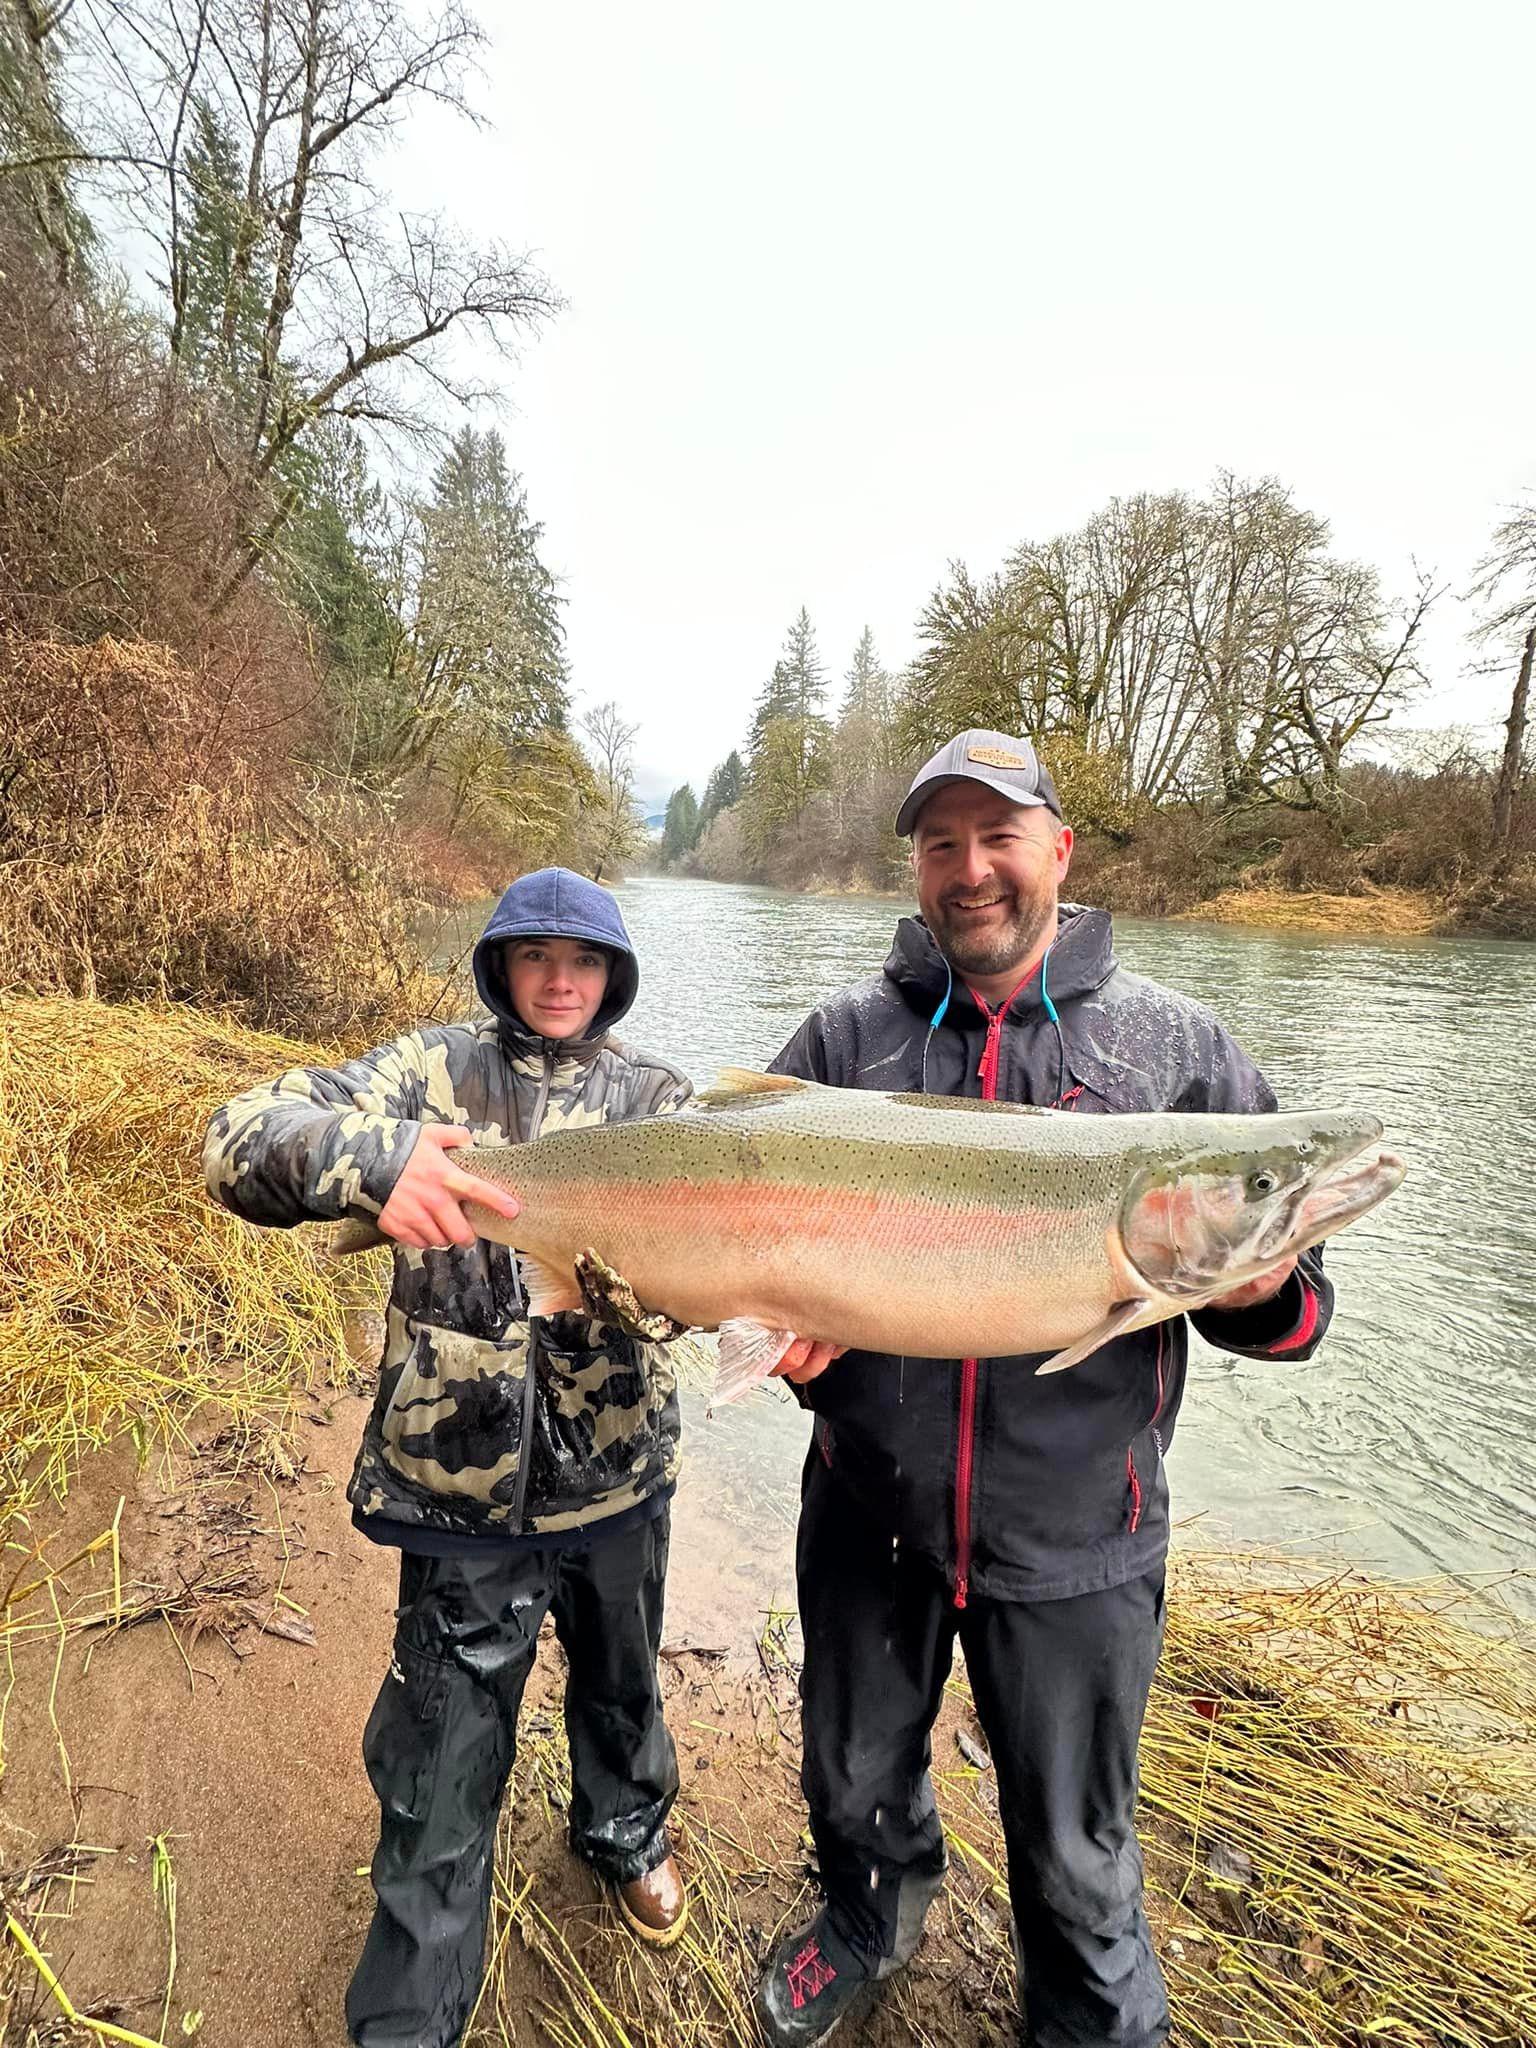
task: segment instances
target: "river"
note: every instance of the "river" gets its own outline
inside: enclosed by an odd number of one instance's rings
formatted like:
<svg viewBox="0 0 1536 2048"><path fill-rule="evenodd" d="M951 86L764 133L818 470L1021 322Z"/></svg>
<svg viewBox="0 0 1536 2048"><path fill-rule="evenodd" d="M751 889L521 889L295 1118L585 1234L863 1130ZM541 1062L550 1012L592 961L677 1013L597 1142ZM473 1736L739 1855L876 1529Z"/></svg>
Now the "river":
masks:
<svg viewBox="0 0 1536 2048"><path fill-rule="evenodd" d="M1176 1519L1185 1543L1266 1547L1408 1579L1447 1575L1482 1584L1536 1566L1536 945L1477 940L1369 939L1127 919L1116 922L1122 962L1210 1004L1258 1061L1287 1105L1331 1104L1375 1111L1410 1167L1401 1191L1328 1247L1339 1307L1327 1342L1305 1366L1234 1359L1194 1341L1189 1389L1168 1463ZM820 998L878 968L903 905L667 878L636 878L617 891L642 964L641 994L622 1035L676 1061L702 1086L723 1065L763 1065ZM710 1418L691 1400L684 1530L711 1545L719 1569L760 1607L791 1601L790 1539L806 1419L777 1389ZM438 937L444 951L476 932L490 906L473 905ZM1536 1615L1536 1579L1505 1588L1511 1602Z"/></svg>

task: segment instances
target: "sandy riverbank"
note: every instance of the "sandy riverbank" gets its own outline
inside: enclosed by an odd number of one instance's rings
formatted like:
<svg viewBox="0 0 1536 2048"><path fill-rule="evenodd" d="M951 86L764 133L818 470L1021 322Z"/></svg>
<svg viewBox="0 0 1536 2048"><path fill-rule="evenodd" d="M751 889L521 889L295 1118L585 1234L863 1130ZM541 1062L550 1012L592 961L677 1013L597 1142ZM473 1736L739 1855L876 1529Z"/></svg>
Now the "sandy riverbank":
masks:
<svg viewBox="0 0 1536 2048"><path fill-rule="evenodd" d="M345 2048L340 1999L367 1923L374 1808L358 1754L361 1729L388 1657L394 1561L352 1532L343 1492L366 1402L357 1392L321 1392L300 1401L290 1434L240 1455L226 1439L142 1472L127 1443L88 1459L63 1514L38 1516L36 1533L62 1558L119 1515L123 1626L73 1628L112 1602L106 1554L65 1577L56 1626L50 1596L21 1604L5 1737L5 1890L78 2008L156 2041L166 2000L169 1926L153 1887L153 1839L166 1844L177 1883L177 1967L166 2037L236 2048L254 2041ZM1185 2043L1366 2048L1396 2016L1423 2011L1433 2023L1387 2029L1399 2041L1517 2043L1530 2038L1517 1987L1536 1985L1536 1844L1527 1836L1536 1768L1518 1710L1524 1663L1365 1580L1305 1585L1206 1559L1186 1559L1175 1584L1169 1644L1144 1739L1144 1819L1151 1906ZM524 1711L522 1755L503 1825L491 1973L470 2048L546 2042L556 2048L753 2048L750 1985L778 1930L814 1908L814 1873L802 1827L793 1631L724 1568L712 1502L685 1484L676 1509L664 1684L683 1777L676 1832L695 1893L695 1932L669 1960L651 1959L621 1935L589 1877L564 1849L559 1650L546 1642ZM935 1738L935 1775L952 1851L951 1881L914 1967L850 2041L861 2048L1002 2048L1013 1995L993 1774L958 1671ZM5 2048L65 2038L40 2031L51 2000L13 1949ZM1434 1700L1453 1701L1465 1750L1451 1750ZM1412 1949L1372 1955L1387 1924L1411 1931Z"/></svg>
<svg viewBox="0 0 1536 2048"><path fill-rule="evenodd" d="M1444 908L1427 895L1411 891L1384 889L1351 896L1310 892L1287 892L1257 888L1229 890L1176 914L1177 921L1203 921L1299 932L1343 934L1364 937L1395 937L1436 934L1446 930Z"/></svg>

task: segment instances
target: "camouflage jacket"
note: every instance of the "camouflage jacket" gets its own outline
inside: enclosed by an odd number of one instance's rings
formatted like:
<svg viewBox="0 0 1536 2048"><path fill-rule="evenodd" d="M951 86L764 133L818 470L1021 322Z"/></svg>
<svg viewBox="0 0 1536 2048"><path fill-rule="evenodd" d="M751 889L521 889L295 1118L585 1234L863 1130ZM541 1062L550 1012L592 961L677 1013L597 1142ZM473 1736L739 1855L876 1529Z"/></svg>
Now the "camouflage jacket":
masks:
<svg viewBox="0 0 1536 2048"><path fill-rule="evenodd" d="M424 1252L397 1246L378 1389L349 1494L358 1512L457 1535L542 1534L595 1524L637 1505L675 1482L680 1421L673 1372L664 1345L640 1341L578 1313L530 1321L513 1252L480 1239L473 1247ZM560 1125L635 1119L679 1106L692 1090L678 1069L605 1036L570 1046L527 1036L491 1018L477 1025L423 1027L333 1070L298 1068L241 1095L213 1116L202 1158L209 1189L232 1212L259 1226L378 1217L424 1121L459 1123L487 1144L516 1143Z"/></svg>

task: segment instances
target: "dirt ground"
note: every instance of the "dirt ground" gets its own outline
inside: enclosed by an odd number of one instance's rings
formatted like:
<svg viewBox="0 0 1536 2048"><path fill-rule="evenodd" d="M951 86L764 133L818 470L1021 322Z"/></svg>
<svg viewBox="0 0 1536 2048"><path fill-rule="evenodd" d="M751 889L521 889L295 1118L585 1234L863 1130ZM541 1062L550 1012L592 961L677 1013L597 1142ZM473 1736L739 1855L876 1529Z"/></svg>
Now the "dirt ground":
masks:
<svg viewBox="0 0 1536 2048"><path fill-rule="evenodd" d="M176 1971L163 2038L223 2047L346 2048L342 1996L368 1921L375 1806L360 1760L360 1735L388 1657L396 1560L352 1531L344 1491L366 1406L355 1393L308 1400L287 1452L275 1436L231 1479L227 1445L142 1473L129 1443L87 1462L46 1550L61 1561L108 1527L121 1497L122 1607L152 1610L131 1625L61 1635L46 1594L17 1604L38 1626L13 1647L0 1786L0 1887L33 1927L76 2010L158 2040L165 2006L170 1927L155 1885L155 1837L167 1848L175 1884ZM751 2042L745 2004L756 1965L784 1925L815 1908L799 1793L794 1661L784 1620L764 1611L761 1580L722 1569L730 1532L684 1490L676 1510L664 1681L683 1777L675 1830L696 1891L696 1938L662 1963L641 1955L563 1844L558 1646L547 1641L525 1707L519 1798L508 1804L491 1975L473 2043L562 2041L561 2017L603 1987L627 2009L615 2028L568 2037L601 2043ZM874 2043L1001 2040L981 2014L1002 2009L1001 1921L987 1902L991 1879L958 1867L948 1909L971 1957L940 1942L903 1992L903 2012L931 2011L925 2027L892 2013L849 2037ZM66 2027L30 1965L16 1963L2 2039L6 2048L101 2038ZM65 1576L76 1616L111 1608L111 1563L105 1552ZM958 1706L939 1734L940 1758L985 1795L989 1789L955 1746ZM952 2003L958 1965L971 1970L963 2032Z"/></svg>

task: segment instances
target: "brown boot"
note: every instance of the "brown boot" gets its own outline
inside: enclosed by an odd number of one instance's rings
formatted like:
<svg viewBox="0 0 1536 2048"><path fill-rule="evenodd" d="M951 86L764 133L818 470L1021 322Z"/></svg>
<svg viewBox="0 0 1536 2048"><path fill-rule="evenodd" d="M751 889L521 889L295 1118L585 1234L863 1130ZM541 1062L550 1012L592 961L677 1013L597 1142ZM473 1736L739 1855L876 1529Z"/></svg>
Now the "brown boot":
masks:
<svg viewBox="0 0 1536 2048"><path fill-rule="evenodd" d="M639 1940L653 1947L668 1947L680 1938L687 1924L688 1908L683 1882L674 1857L669 1854L663 1862L645 1875L614 1887L614 1895L621 1918Z"/></svg>

